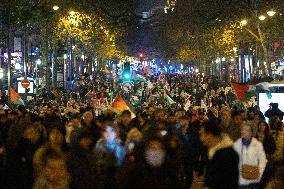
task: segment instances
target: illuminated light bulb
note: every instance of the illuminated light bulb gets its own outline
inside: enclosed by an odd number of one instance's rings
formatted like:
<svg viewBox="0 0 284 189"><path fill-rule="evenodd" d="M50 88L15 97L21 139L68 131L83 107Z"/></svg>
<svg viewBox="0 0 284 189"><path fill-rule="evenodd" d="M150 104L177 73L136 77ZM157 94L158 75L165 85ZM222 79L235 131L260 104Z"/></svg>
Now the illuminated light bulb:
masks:
<svg viewBox="0 0 284 189"><path fill-rule="evenodd" d="M260 17L259 15L259 20L263 21L264 20L267 18L263 15L261 15Z"/></svg>
<svg viewBox="0 0 284 189"><path fill-rule="evenodd" d="M275 15L276 13L276 12L272 10L270 11L269 12L268 10L267 15L271 17Z"/></svg>

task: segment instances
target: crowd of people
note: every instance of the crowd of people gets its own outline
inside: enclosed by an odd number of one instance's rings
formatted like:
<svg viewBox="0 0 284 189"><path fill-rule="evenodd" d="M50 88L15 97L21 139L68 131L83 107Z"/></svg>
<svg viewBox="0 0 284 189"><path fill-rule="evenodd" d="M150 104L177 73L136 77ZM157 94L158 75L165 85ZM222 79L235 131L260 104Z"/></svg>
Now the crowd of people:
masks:
<svg viewBox="0 0 284 189"><path fill-rule="evenodd" d="M99 74L85 85L83 81L76 86L76 90L68 96L64 93L59 91L47 97L40 98L26 106L0 110L0 188L15 189L19 188L24 189L76 189L132 189L136 188L177 189L201 188L220 189L239 189L284 188L284 183L272 181L274 177L283 177L284 139L284 133L282 121L284 113L275 104L271 104L271 109L262 113L255 104L239 102L230 85L212 77L181 75L148 76L142 77L126 85L107 75ZM110 106L117 95L123 96L135 114L128 110L117 112ZM269 123L265 123L265 117L269 118Z"/></svg>

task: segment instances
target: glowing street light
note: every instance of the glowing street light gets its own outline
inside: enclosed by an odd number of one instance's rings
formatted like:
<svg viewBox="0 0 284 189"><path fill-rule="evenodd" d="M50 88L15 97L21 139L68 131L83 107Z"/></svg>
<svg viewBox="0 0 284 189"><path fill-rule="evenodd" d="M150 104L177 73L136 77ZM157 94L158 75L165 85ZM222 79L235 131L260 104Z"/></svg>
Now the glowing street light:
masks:
<svg viewBox="0 0 284 189"><path fill-rule="evenodd" d="M53 6L53 10L56 11L59 9L59 6L55 6L57 5Z"/></svg>
<svg viewBox="0 0 284 189"><path fill-rule="evenodd" d="M73 16L77 13L75 11L71 11L68 13L72 16Z"/></svg>
<svg viewBox="0 0 284 189"><path fill-rule="evenodd" d="M248 21L246 20L242 20L241 23L243 25L247 25L248 23Z"/></svg>
<svg viewBox="0 0 284 189"><path fill-rule="evenodd" d="M262 15L260 17L259 15L259 20L263 21L264 20L266 19L266 16Z"/></svg>
<svg viewBox="0 0 284 189"><path fill-rule="evenodd" d="M271 17L275 15L277 13L275 11L271 10L267 12L267 15Z"/></svg>

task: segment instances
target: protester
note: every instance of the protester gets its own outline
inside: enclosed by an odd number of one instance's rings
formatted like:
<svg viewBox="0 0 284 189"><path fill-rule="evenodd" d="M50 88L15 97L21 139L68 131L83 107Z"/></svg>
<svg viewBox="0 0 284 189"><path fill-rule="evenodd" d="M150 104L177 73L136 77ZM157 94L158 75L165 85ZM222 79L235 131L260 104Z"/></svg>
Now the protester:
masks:
<svg viewBox="0 0 284 189"><path fill-rule="evenodd" d="M204 145L208 147L208 155L209 161L206 170L205 178L204 182L206 187L213 189L238 189L238 183L239 173L238 169L239 159L238 155L233 148L233 141L226 135L222 133L222 129L214 122L206 122L201 129L200 134L200 138Z"/></svg>
<svg viewBox="0 0 284 189"><path fill-rule="evenodd" d="M158 139L151 139L146 141L142 149L142 156L140 160L130 164L126 172L125 172L119 188L124 189L134 189L132 188L139 189L152 188L175 189L180 189L181 187L179 181L175 172L175 167L172 167L172 162L166 160L168 155L166 148L164 144Z"/></svg>
<svg viewBox="0 0 284 189"><path fill-rule="evenodd" d="M121 141L119 137L119 129L113 123L107 122L102 129L102 134L100 139L98 140L94 150L96 161L97 170L99 178L100 186L101 184L103 188L116 188L117 184L115 177L117 169L121 166L125 160L125 157L126 153L124 147L121 143Z"/></svg>
<svg viewBox="0 0 284 189"><path fill-rule="evenodd" d="M241 130L241 138L238 139L234 144L234 148L238 154L240 159L239 168L239 182L240 188L251 189L258 189L260 181L264 172L266 165L267 161L264 149L262 143L260 142L252 136L252 129L249 125L243 124Z"/></svg>
<svg viewBox="0 0 284 189"><path fill-rule="evenodd" d="M34 162L34 166L36 169L36 177L32 188L35 189L47 189L51 188L56 189L69 189L69 181L70 177L67 170L66 160L63 152L58 148L53 147L49 145L43 145L36 153L33 162Z"/></svg>
<svg viewBox="0 0 284 189"><path fill-rule="evenodd" d="M0 176L5 175L0 180L0 188L29 188L33 186L39 188L138 188L196 188L204 183L208 188L236 188L239 170L234 171L238 163L232 148L232 143L226 133L234 140L238 140L241 135L241 125L245 123L253 128L263 119L257 105L238 101L229 83L224 82L213 76L199 76L184 74L148 75L138 76L129 83L121 82L117 76L106 73L99 72L87 78L81 78L69 92L58 89L47 90L25 105L17 107L5 106L0 111ZM269 126L271 131L271 136L262 122L258 129L252 130L263 144L268 160L275 159L275 174L281 169L283 154L283 124L279 116L272 116ZM268 178L270 187L273 178L267 177L263 173L263 178ZM275 137L276 151L274 150L272 137ZM251 161L257 161L259 157L255 156ZM224 133L220 132L219 123ZM56 182L56 175L61 175ZM232 163L227 166L228 160ZM55 172L51 172L54 166Z"/></svg>
<svg viewBox="0 0 284 189"><path fill-rule="evenodd" d="M100 188L98 184L98 178L96 174L96 164L95 157L92 151L94 144L93 138L91 132L86 128L80 128L77 135L76 134L76 138L72 139L72 144L68 153L67 154L67 166L71 177L70 186L71 189L75 189L79 188L86 189L93 189Z"/></svg>

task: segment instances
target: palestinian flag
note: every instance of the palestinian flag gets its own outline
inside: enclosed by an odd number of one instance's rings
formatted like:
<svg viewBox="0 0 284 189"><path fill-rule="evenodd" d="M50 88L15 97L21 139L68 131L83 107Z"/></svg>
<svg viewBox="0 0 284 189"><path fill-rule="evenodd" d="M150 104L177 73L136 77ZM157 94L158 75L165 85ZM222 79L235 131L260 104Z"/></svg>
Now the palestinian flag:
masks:
<svg viewBox="0 0 284 189"><path fill-rule="evenodd" d="M117 96L114 101L112 105L113 109L114 107L115 112L120 113L124 111L125 110L129 110L131 113L131 118L135 118L136 116L129 106L121 96Z"/></svg>
<svg viewBox="0 0 284 189"><path fill-rule="evenodd" d="M166 93L164 97L167 105L171 105L177 103L168 95Z"/></svg>
<svg viewBox="0 0 284 189"><path fill-rule="evenodd" d="M23 101L18 93L11 87L10 86L9 95L11 104L17 107L17 106L24 105L24 101Z"/></svg>
<svg viewBox="0 0 284 189"><path fill-rule="evenodd" d="M235 93L240 101L243 101L245 96L249 89L249 85L245 84L235 83L231 83L233 88L235 92Z"/></svg>

